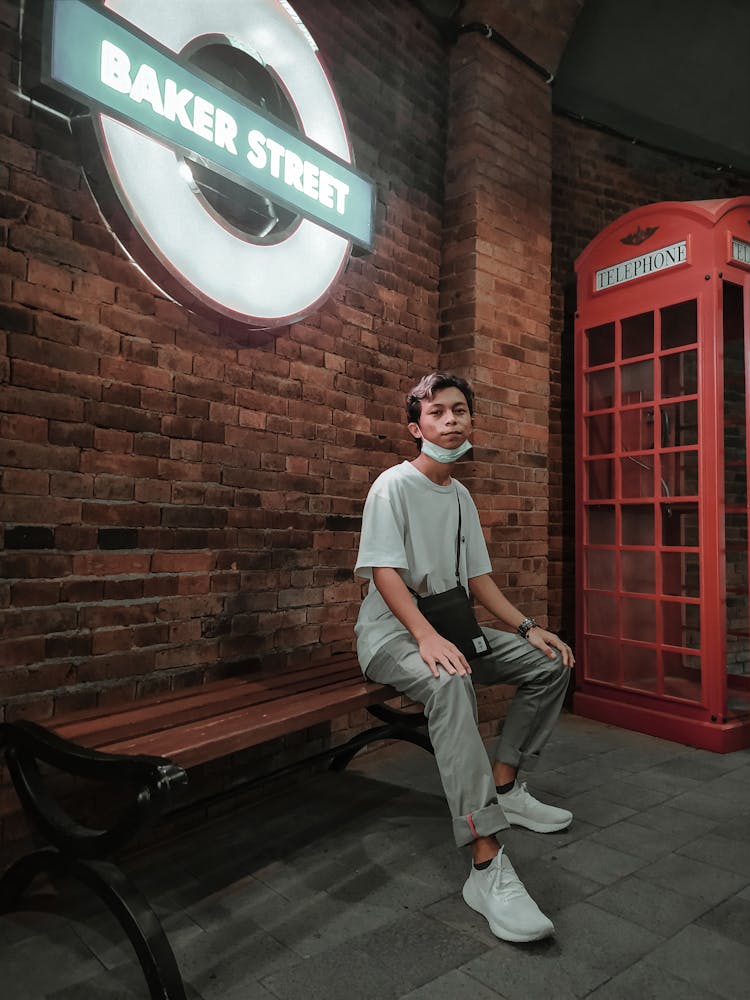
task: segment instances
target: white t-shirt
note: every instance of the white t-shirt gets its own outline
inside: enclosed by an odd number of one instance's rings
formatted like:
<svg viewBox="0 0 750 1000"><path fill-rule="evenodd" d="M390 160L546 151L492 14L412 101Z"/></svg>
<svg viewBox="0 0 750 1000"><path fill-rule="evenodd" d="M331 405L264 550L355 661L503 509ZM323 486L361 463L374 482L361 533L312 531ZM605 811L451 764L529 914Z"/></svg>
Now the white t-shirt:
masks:
<svg viewBox="0 0 750 1000"><path fill-rule="evenodd" d="M392 638L409 633L389 609L372 581L372 568L387 567L397 569L407 586L420 595L439 593L456 587L456 540L458 529L459 501L461 506L461 537L459 571L460 582L467 588L468 579L491 572L492 567L475 505L467 489L454 478L448 486L436 485L407 461L382 473L371 486L364 508L361 535L355 574L369 580L368 591L362 603L355 628L358 658L364 671L377 650Z"/></svg>

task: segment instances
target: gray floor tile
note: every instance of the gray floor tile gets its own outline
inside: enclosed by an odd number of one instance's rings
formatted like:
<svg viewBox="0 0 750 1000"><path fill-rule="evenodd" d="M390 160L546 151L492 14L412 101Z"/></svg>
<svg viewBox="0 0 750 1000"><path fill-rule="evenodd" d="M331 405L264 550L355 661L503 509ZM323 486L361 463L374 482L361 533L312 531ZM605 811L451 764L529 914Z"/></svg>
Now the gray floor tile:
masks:
<svg viewBox="0 0 750 1000"><path fill-rule="evenodd" d="M327 997L337 1000L351 1000L352 996L385 1000L401 996L462 965L486 950L486 946L469 934L457 931L421 915L400 919L389 926L364 935L347 946L340 946L263 979L262 983L277 996L297 1000L301 996L308 998Z"/></svg>
<svg viewBox="0 0 750 1000"><path fill-rule="evenodd" d="M625 819L634 814L635 810L625 805L613 802L605 797L599 789L593 789L568 798L565 806L572 811L575 820L581 820L597 827L606 827Z"/></svg>
<svg viewBox="0 0 750 1000"><path fill-rule="evenodd" d="M691 983L695 987L704 988L708 994L714 993L728 1000L734 1000L747 995L748 982L750 982L750 950L739 944L708 928L689 925L673 938L653 950L647 958L647 962Z"/></svg>
<svg viewBox="0 0 750 1000"><path fill-rule="evenodd" d="M400 983L381 956L372 954L361 947L345 947L319 955L267 976L260 983L277 1000L354 1000L396 1000L404 991L404 984Z"/></svg>
<svg viewBox="0 0 750 1000"><path fill-rule="evenodd" d="M706 901L680 893L637 877L631 876L605 888L588 897L588 902L663 936L670 936L706 912L710 906Z"/></svg>
<svg viewBox="0 0 750 1000"><path fill-rule="evenodd" d="M750 804L750 766L744 766L718 777L711 785L711 793L727 798L734 803L738 810L746 811Z"/></svg>
<svg viewBox="0 0 750 1000"><path fill-rule="evenodd" d="M619 747L610 751L603 757L603 761L609 766L636 773L647 770L662 762L673 759L675 754L674 745L658 742L653 745L637 747Z"/></svg>
<svg viewBox="0 0 750 1000"><path fill-rule="evenodd" d="M637 825L636 822L622 821L592 835L591 840L624 852L647 861L653 861L681 847L693 839L693 833L676 828L666 831Z"/></svg>
<svg viewBox="0 0 750 1000"><path fill-rule="evenodd" d="M400 997L400 1000L460 1000L464 998L472 1000L507 1000L505 995L484 985L477 980L470 977L460 970L453 970Z"/></svg>
<svg viewBox="0 0 750 1000"><path fill-rule="evenodd" d="M590 896L600 889L601 883L578 872L569 871L555 861L547 859L539 859L523 869L522 880L527 889L544 913L553 918L558 911Z"/></svg>
<svg viewBox="0 0 750 1000"><path fill-rule="evenodd" d="M645 961L637 963L607 982L589 995L590 1000L715 1000L719 995L707 990L705 985L695 985Z"/></svg>
<svg viewBox="0 0 750 1000"><path fill-rule="evenodd" d="M568 782L568 793L574 790L578 793L610 784L629 776L629 772L612 766L599 757L591 757L558 769L557 773L561 774Z"/></svg>
<svg viewBox="0 0 750 1000"><path fill-rule="evenodd" d="M678 853L686 856L744 876L746 881L750 883L750 845L747 840L734 840L713 834L709 834L703 837L695 839L678 849Z"/></svg>
<svg viewBox="0 0 750 1000"><path fill-rule="evenodd" d="M562 911L555 916L556 938L567 959L586 964L611 976L616 975L650 952L663 941L663 937L615 914L607 912L584 900Z"/></svg>
<svg viewBox="0 0 750 1000"><path fill-rule="evenodd" d="M637 877L679 892L685 895L692 896L711 904L716 905L736 893L747 885L747 880L744 876L676 854L671 854L637 871Z"/></svg>
<svg viewBox="0 0 750 1000"><path fill-rule="evenodd" d="M514 945L501 941L497 947L464 966L462 971L491 989L500 989L509 1000L575 1000L588 996L593 989L608 979L607 972L592 967L578 956L569 956L558 938L525 945ZM473 994L466 994L468 1000Z"/></svg>
<svg viewBox="0 0 750 1000"><path fill-rule="evenodd" d="M746 807L743 811L738 810L737 804L728 799L711 793L710 787L705 787L699 790L684 793L669 800L670 807L723 824L742 818L750 833L750 807Z"/></svg>
<svg viewBox="0 0 750 1000"><path fill-rule="evenodd" d="M721 764L720 755L699 757L692 754L688 754L666 759L655 765L649 771L671 777L680 777L703 783L718 779L725 771Z"/></svg>
<svg viewBox="0 0 750 1000"><path fill-rule="evenodd" d="M69 924L60 916L53 925L51 921L40 943L40 939L31 937L4 948L0 957L0 980L3 985L3 1000L25 1000L27 995L46 994L65 985L69 985L89 979L102 971L102 965L89 951Z"/></svg>
<svg viewBox="0 0 750 1000"><path fill-rule="evenodd" d="M684 775L667 773L661 770L651 768L636 774L630 774L624 780L637 784L643 788L649 788L655 791L663 792L666 796L671 797L703 787L703 782Z"/></svg>
<svg viewBox="0 0 750 1000"><path fill-rule="evenodd" d="M598 789L598 794L609 801L626 806L635 811L647 809L664 802L671 798L670 794L664 791L645 787L631 781L618 781Z"/></svg>
<svg viewBox="0 0 750 1000"><path fill-rule="evenodd" d="M678 830L695 838L706 834L714 830L716 824L715 820L675 809L669 801L641 811L630 819L631 823L667 833Z"/></svg>
<svg viewBox="0 0 750 1000"><path fill-rule="evenodd" d="M645 861L634 856L598 843L589 838L548 853L545 858L570 871L600 884L605 885L616 881L643 867Z"/></svg>
<svg viewBox="0 0 750 1000"><path fill-rule="evenodd" d="M695 923L699 926L706 927L750 949L750 891L746 896L738 895L730 898L702 915Z"/></svg>

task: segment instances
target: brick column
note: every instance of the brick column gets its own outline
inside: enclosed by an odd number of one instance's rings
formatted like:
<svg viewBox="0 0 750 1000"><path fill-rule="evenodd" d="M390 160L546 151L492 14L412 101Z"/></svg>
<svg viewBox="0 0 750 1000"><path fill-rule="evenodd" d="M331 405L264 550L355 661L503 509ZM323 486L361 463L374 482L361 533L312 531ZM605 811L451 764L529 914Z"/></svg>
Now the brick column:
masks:
<svg viewBox="0 0 750 1000"><path fill-rule="evenodd" d="M551 98L549 84L531 68L480 33L460 34L452 51L441 293L441 367L470 376L478 395L474 461L463 474L476 499L486 531L497 582L525 612L547 619L550 351ZM547 0L537 18L517 17L515 3L471 0L462 9L461 21L488 23L537 62L555 68L579 0Z"/></svg>

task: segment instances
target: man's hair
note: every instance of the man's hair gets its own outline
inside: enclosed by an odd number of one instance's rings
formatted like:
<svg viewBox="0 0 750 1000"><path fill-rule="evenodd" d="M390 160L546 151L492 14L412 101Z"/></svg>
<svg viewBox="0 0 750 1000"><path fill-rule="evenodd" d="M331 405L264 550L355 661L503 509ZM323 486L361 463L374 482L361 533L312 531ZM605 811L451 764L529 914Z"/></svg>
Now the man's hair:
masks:
<svg viewBox="0 0 750 1000"><path fill-rule="evenodd" d="M454 387L460 390L466 399L469 412L473 417L473 392L469 383L464 379L452 373L436 372L423 377L417 385L407 394L406 401L408 423L414 422L418 423L421 415L422 401L431 400L436 393L445 388Z"/></svg>

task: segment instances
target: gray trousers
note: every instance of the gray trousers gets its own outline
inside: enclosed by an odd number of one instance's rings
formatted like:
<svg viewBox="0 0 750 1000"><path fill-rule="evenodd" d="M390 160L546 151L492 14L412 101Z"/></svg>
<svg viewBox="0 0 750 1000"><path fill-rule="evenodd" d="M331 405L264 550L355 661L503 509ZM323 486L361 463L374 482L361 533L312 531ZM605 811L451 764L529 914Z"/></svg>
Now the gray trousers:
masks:
<svg viewBox="0 0 750 1000"><path fill-rule="evenodd" d="M563 666L559 655L553 660L518 635L484 628L492 653L471 661L473 675L451 675L442 670L436 679L419 654L417 644L410 635L396 637L380 648L367 666L366 676L373 681L391 686L423 706L434 751L447 801L453 818L453 832L458 846L468 845L477 837L493 835L509 826L498 800L491 764L478 730L477 704L472 679L483 684L509 683L517 688L494 751L494 759L518 767L533 768L558 718L568 685L569 669Z"/></svg>

